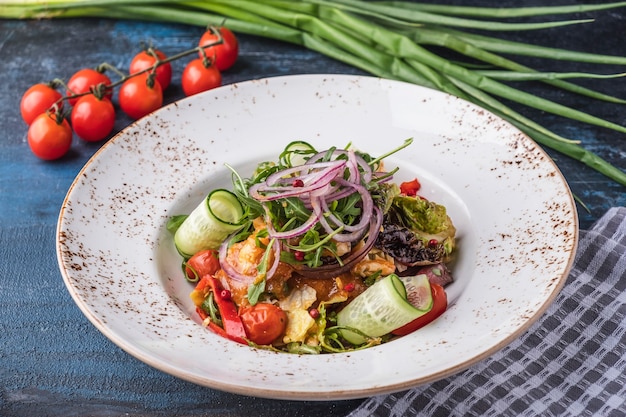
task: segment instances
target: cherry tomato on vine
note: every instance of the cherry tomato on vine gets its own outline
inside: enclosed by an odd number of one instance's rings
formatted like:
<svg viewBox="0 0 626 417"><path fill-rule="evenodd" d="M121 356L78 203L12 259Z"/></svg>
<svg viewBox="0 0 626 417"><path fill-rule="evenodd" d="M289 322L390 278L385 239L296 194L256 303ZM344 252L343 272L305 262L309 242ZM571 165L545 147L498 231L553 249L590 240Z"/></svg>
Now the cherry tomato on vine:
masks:
<svg viewBox="0 0 626 417"><path fill-rule="evenodd" d="M209 63L209 66L205 66L205 59L198 58L189 62L185 68L182 75L182 87L185 94L189 96L221 86L222 78L221 73L215 65Z"/></svg>
<svg viewBox="0 0 626 417"><path fill-rule="evenodd" d="M219 40L218 34L215 32L218 30L222 37L224 43L204 48L205 54L209 59L213 59L218 69L222 71L229 69L234 64L237 59L239 51L238 41L232 31L225 27L215 28L211 27L203 34L198 44L199 47L216 42ZM203 58L202 54L200 54L200 58Z"/></svg>
<svg viewBox="0 0 626 417"><path fill-rule="evenodd" d="M259 303L245 308L240 313L240 317L242 321L247 337L253 342L260 345L266 345L270 344L284 333L287 323L287 316L284 310L274 304L264 303Z"/></svg>
<svg viewBox="0 0 626 417"><path fill-rule="evenodd" d="M193 281L200 279L206 275L213 275L220 269L220 265L217 250L208 249L207 250L203 250L195 254L185 262L185 272L188 278Z"/></svg>
<svg viewBox="0 0 626 417"><path fill-rule="evenodd" d="M153 78L151 84L149 81L149 73L144 73L130 78L123 83L118 93L118 99L121 109L129 116L134 119L138 119L161 107L163 103L163 94L162 89L158 81Z"/></svg>
<svg viewBox="0 0 626 417"><path fill-rule="evenodd" d="M49 112L38 115L28 128L27 138L29 146L32 152L38 157L45 160L54 160L59 158L66 154L70 148L72 140L72 131L70 126L66 119L59 115Z"/></svg>
<svg viewBox="0 0 626 417"><path fill-rule="evenodd" d="M50 84L39 83L28 88L21 98L20 107L21 115L26 124L30 125L36 117L50 109L53 104L62 98L62 94L52 87ZM59 103L59 107L61 107L61 103Z"/></svg>
<svg viewBox="0 0 626 417"><path fill-rule="evenodd" d="M74 131L79 137L86 141L92 142L99 141L107 137L113 129L115 122L115 110L113 105L109 99L99 98L93 94L88 94L80 98L73 107L71 114L71 124Z"/></svg>
<svg viewBox="0 0 626 417"><path fill-rule="evenodd" d="M165 60L168 57L162 52L155 49L151 49L145 52L145 50L137 54L132 60L129 69L129 74L134 74L152 67L156 63L157 59L161 61ZM156 78L159 82L163 91L170 85L172 77L172 67L169 62L164 64L160 64L156 69ZM152 54L156 54L156 57Z"/></svg>
<svg viewBox="0 0 626 417"><path fill-rule="evenodd" d="M447 308L447 296L443 287L437 284L430 283L433 300L433 305L430 311L424 315L419 317L411 322L391 332L395 335L402 336L415 331L433 321L444 313Z"/></svg>
<svg viewBox="0 0 626 417"><path fill-rule="evenodd" d="M85 68L78 71L71 77L67 83L68 90L67 95L69 96L73 94L81 94L89 92L92 87L95 87L100 84L110 85L111 81L109 77L103 73L91 68ZM78 100L78 98L69 99L69 104L74 105ZM109 99L112 97L112 90L107 91L105 96Z"/></svg>

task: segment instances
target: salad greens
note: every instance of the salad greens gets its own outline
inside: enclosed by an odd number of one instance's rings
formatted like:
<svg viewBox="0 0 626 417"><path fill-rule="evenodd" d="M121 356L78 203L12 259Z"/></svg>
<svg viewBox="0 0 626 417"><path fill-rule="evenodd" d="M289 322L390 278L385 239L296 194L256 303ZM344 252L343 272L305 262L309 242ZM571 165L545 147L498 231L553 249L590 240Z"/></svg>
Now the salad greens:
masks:
<svg viewBox="0 0 626 417"><path fill-rule="evenodd" d="M439 270L450 260L454 248L455 228L444 207L416 195L419 184L416 179L399 186L392 181L396 169L385 171L382 159L411 145L412 138L377 158L349 146L343 149L333 147L320 151L302 140L289 143L276 160L260 162L248 178L231 167L233 190L213 189L189 216L173 216L168 225L179 253L189 265L194 254L209 250L215 251L219 260L219 268L210 272L210 277L200 279L192 297L201 315L211 328L236 341L243 340L237 315L232 310L272 304L287 322L281 339L269 347L287 352L308 353L337 352L364 348L391 340L393 331L429 314L434 304L430 275L420 270L412 271L411 267L427 265ZM228 324L239 332L230 336L218 325L224 319L216 299L228 308ZM224 286L219 295L212 296L210 288ZM409 269L404 276L396 275Z"/></svg>

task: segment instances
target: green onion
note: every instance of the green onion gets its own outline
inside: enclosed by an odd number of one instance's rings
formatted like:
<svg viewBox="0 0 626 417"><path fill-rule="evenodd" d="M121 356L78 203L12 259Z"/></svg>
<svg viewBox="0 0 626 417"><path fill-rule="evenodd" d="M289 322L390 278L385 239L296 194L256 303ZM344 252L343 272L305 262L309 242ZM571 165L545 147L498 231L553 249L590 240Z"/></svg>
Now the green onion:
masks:
<svg viewBox="0 0 626 417"><path fill-rule="evenodd" d="M623 105L626 100L574 84L570 79L581 78L598 79L620 77L625 74L595 74L566 71L544 72L535 70L502 55L528 56L548 60L572 61L608 65L626 65L626 57L580 52L505 40L493 35L502 31L520 31L564 27L590 23L590 19L561 19L556 16L626 7L626 1L601 4L507 8L473 7L398 1L326 0L211 0L207 1L111 0L40 0L0 1L0 17L14 19L94 17L182 23L200 26L227 24L232 31L290 42L311 49L376 76L404 81L436 89L475 103L509 121L542 145L574 158L622 185L626 185L626 173L583 147L576 138L565 138L543 127L506 105L504 101L518 103L580 122L598 126L625 134L626 127L543 98L506 84L510 82L539 81L571 93ZM454 61L435 52L432 47L443 48L461 57L461 61ZM507 21L507 19L524 17L543 18L550 16L549 20L528 23ZM477 29L490 35L476 34Z"/></svg>

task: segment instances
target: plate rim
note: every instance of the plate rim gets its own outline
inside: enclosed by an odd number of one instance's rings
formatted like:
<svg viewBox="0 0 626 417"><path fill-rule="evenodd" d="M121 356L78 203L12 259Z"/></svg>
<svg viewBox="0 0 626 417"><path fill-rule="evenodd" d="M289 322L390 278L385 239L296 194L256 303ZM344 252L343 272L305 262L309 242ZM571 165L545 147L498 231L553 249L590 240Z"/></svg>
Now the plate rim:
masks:
<svg viewBox="0 0 626 417"><path fill-rule="evenodd" d="M196 384L236 394L275 399L314 401L341 400L363 398L374 395L388 394L430 383L456 374L491 356L505 347L529 329L546 311L560 293L573 266L579 241L579 220L574 199L566 179L556 164L543 148L527 135L522 133L525 139L535 144L537 149L560 177L560 182L565 188L569 197L569 205L572 209L573 232L572 245L567 262L556 284L543 302L525 322L495 345L491 346L482 353L446 369L421 378L365 389L342 391L291 391L260 389L213 381L208 385L206 380L182 372L179 368L147 356L142 351L118 336L92 314L87 303L79 295L71 283L64 264L62 242L63 223L69 200L84 174L109 146L123 140L125 133L139 123L141 119L127 126L102 145L88 160L76 175L65 196L58 216L55 239L57 259L66 288L81 311L98 330L117 346L135 358L159 370L176 377ZM323 79L328 78L343 78L347 80L367 79L387 83L398 83L422 88L434 94L449 96L475 107L479 106L439 91L400 81L377 77L345 74L296 74L243 81L224 86L219 88L231 88L267 80L277 82L282 79L307 78ZM194 96L178 100L167 105L146 117L150 117L164 108L178 105ZM485 109L483 110L504 123L511 124Z"/></svg>

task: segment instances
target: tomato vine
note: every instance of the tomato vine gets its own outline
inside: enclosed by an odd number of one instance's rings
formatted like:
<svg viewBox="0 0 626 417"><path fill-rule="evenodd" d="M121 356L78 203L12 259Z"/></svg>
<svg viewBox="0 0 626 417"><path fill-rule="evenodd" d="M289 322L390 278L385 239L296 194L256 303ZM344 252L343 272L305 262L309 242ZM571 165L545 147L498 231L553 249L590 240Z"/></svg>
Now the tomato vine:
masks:
<svg viewBox="0 0 626 417"><path fill-rule="evenodd" d="M37 83L25 91L20 103L20 110L23 120L28 126L28 141L31 151L43 160L60 159L69 149L67 137L68 128L70 141L73 133L85 141L94 142L105 140L114 128L116 107L133 119L138 119L161 107L163 103L163 91L170 86L172 78L171 62L193 55L197 56L187 64L198 69L191 73L187 70L181 74L182 91L188 96L220 86L222 82L220 67L226 69L232 66L238 54L238 41L234 34L225 27L208 26L195 47L169 56L152 45L146 46L134 56L127 73L106 62L92 68L84 68L74 73L67 82L57 78L47 83ZM48 115L46 122L33 127L34 122L42 114ZM55 135L60 136L59 140L65 146L59 147L50 137ZM119 87L116 106L112 103L114 90ZM105 72L113 73L119 78L112 81ZM57 146L47 152L46 145ZM64 89L64 95L58 89Z"/></svg>

